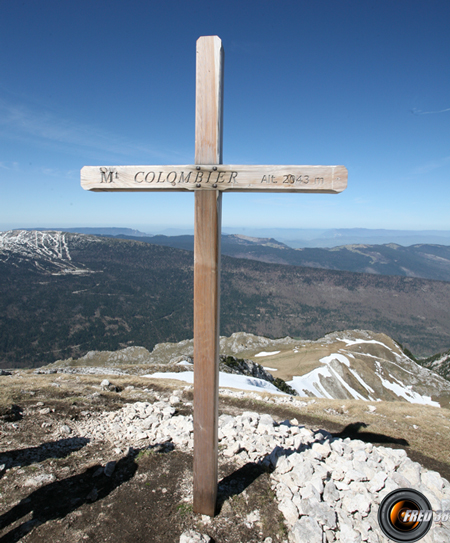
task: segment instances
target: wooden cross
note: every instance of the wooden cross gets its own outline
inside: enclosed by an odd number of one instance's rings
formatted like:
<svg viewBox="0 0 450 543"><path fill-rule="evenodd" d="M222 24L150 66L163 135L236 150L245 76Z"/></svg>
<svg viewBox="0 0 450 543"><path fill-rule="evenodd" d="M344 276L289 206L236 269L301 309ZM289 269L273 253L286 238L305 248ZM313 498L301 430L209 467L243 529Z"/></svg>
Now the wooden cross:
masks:
<svg viewBox="0 0 450 543"><path fill-rule="evenodd" d="M218 403L219 367L219 333L221 209L223 192L272 192L339 193L347 187L347 171L344 166L240 165L222 165L223 74L223 50L221 40L216 35L198 38L196 59L195 165L169 166L87 166L81 169L81 185L85 190L96 191L195 191L194 264L194 505L194 512L214 516L216 507L218 468Z"/></svg>

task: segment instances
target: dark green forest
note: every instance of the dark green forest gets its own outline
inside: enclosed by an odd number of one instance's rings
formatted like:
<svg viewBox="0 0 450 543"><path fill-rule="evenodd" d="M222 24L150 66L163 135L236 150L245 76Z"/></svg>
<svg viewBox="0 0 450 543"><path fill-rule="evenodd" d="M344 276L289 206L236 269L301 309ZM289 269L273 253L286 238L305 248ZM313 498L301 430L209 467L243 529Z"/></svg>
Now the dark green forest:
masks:
<svg viewBox="0 0 450 543"><path fill-rule="evenodd" d="M59 359L81 356L91 350L114 350L132 345L143 346L151 350L156 343L193 338L193 252L135 241L68 234L72 263L86 272L61 274L49 262L41 261L38 268L34 260L11 254L0 263L0 368L37 367ZM367 329L388 334L418 356L429 356L450 346L450 323L448 319L448 309L450 302L450 283L393 276L384 276L274 264L223 256L221 272L221 335L242 331L274 338L288 335L308 339L316 339L329 332L346 329Z"/></svg>

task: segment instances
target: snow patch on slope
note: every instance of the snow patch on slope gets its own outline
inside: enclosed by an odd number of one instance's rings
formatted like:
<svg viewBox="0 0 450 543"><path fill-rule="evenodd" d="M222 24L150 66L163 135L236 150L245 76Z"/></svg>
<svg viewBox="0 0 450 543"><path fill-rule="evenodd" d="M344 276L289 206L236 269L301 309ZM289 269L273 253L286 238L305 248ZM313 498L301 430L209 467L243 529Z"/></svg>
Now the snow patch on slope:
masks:
<svg viewBox="0 0 450 543"><path fill-rule="evenodd" d="M284 395L286 394L282 392L273 385L267 381L260 379L243 375L224 373L226 372L219 372L219 386L222 387L232 388L251 391L256 391L260 392L264 391ZM194 382L194 373L191 371L186 371L182 372L157 372L153 374L147 374L143 377L152 378L172 379L184 381L191 384Z"/></svg>
<svg viewBox="0 0 450 543"><path fill-rule="evenodd" d="M366 400L362 395L352 388L340 374L336 365L340 363L331 354L335 367L330 364L322 368L320 367L313 370L306 375L293 377L295 378L287 383L298 392L302 396L311 394L317 397L332 399L336 397L332 390L337 387L345 390L350 394L350 398ZM329 378L327 381L322 378Z"/></svg>
<svg viewBox="0 0 450 543"><path fill-rule="evenodd" d="M336 398L345 390L350 398L368 401L378 401L382 399L376 392L350 364L349 358L341 354L334 353L319 360L326 367L319 367L302 376L295 376L287 383L302 396L312 396L331 399ZM389 380L385 377L386 372L379 360L375 360L375 369L371 382L378 391L385 389L394 393L399 399L403 399L409 402L440 407L439 403L432 400L430 396L414 391L412 385L406 385L397 377L388 372ZM367 392L363 395L351 386L345 376L351 374ZM385 363L394 365L407 373L412 374L412 372L390 361ZM379 387L373 382L373 378L379 381ZM381 342L372 341L376 344Z"/></svg>
<svg viewBox="0 0 450 543"><path fill-rule="evenodd" d="M335 353L331 354L331 355L324 357L320 359L320 362L324 364L328 364L334 360L338 360L340 362L344 364L348 367L350 367L350 363L347 357L341 354Z"/></svg>
<svg viewBox="0 0 450 543"><path fill-rule="evenodd" d="M346 343L347 346L350 346L360 344L378 344L392 351L392 349L386 345L386 344L376 340L372 340L354 339L352 340L344 338L338 338L338 341L342 341L342 342Z"/></svg>

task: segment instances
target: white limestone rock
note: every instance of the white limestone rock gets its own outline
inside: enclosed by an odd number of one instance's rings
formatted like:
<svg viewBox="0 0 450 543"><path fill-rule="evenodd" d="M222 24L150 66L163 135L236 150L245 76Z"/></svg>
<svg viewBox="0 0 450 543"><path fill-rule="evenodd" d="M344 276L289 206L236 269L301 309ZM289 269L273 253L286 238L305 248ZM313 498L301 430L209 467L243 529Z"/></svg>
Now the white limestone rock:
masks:
<svg viewBox="0 0 450 543"><path fill-rule="evenodd" d="M339 492L335 484L332 480L329 480L325 485L323 494L323 498L324 502L332 503L338 500L340 496Z"/></svg>
<svg viewBox="0 0 450 543"><path fill-rule="evenodd" d="M432 533L432 539L433 543L448 543L450 540L450 527L448 521L447 523L441 525L441 526L437 525L433 526Z"/></svg>
<svg viewBox="0 0 450 543"><path fill-rule="evenodd" d="M362 538L361 537L361 533L356 530L348 523L341 523L339 528L340 542L343 543L361 543Z"/></svg>
<svg viewBox="0 0 450 543"><path fill-rule="evenodd" d="M278 508L283 514L287 522L291 526L295 524L299 517L299 512L295 504L290 500L285 498L278 504Z"/></svg>
<svg viewBox="0 0 450 543"><path fill-rule="evenodd" d="M22 484L26 487L41 487L41 486L49 484L57 480L54 474L42 474L28 479Z"/></svg>
<svg viewBox="0 0 450 543"><path fill-rule="evenodd" d="M67 425L66 424L61 426L60 430L62 434L66 434L67 435L72 433L72 429Z"/></svg>
<svg viewBox="0 0 450 543"><path fill-rule="evenodd" d="M349 513L353 513L358 512L365 516L369 513L372 502L372 497L366 491L362 492L355 493L350 491L350 492L344 494L342 498L342 508L346 510Z"/></svg>
<svg viewBox="0 0 450 543"><path fill-rule="evenodd" d="M312 444L312 450L319 454L322 459L326 458L330 455L331 451L331 448L328 442L321 443L317 442Z"/></svg>
<svg viewBox="0 0 450 543"><path fill-rule="evenodd" d="M387 478L387 473L383 471L379 471L370 482L371 483L369 489L370 493L375 493L381 490L384 486L385 482Z"/></svg>
<svg viewBox="0 0 450 543"><path fill-rule="evenodd" d="M450 483L441 478L439 473L422 469L420 464L411 461L403 450L377 447L359 440L333 438L325 431L314 432L299 425L297 419L277 424L271 416L248 411L236 417L224 414L219 417L219 437L223 453L242 465L250 461L275 468L270 477L277 501L289 528L290 541L332 543L340 541L344 543L382 543L385 539L378 525L377 517L378 505L390 491L400 487L412 487L424 493L429 499L434 510L450 509ZM181 399L181 394L174 393L166 399L161 395L158 401L127 404L117 411L82 417L72 428L72 434L90 438L92 446L105 440L122 450L128 449L132 455L143 446L141 438L147 439L152 447L169 441L178 449L193 451L193 416L177 415L173 406L176 398ZM449 540L450 523L433 526L423 543L440 543ZM276 397L273 403L283 402L295 407L294 401ZM245 397L245 392L231 392L236 397Z"/></svg>
<svg viewBox="0 0 450 543"><path fill-rule="evenodd" d="M346 472L344 480L347 482L356 481L366 481L368 480L367 476L363 473L354 469L350 469Z"/></svg>
<svg viewBox="0 0 450 543"><path fill-rule="evenodd" d="M324 525L330 529L335 529L336 525L336 513L334 507L326 503L322 502L313 497L305 499L300 502L298 509L300 515L308 516L316 520L320 525Z"/></svg>
<svg viewBox="0 0 450 543"><path fill-rule="evenodd" d="M304 488L302 488L300 492L302 500L306 500L310 498L315 498L318 502L321 499L320 494L314 485L309 481Z"/></svg>
<svg viewBox="0 0 450 543"><path fill-rule="evenodd" d="M294 543L323 543L323 530L319 525L316 520L308 516L302 516L295 524L292 530L292 538Z"/></svg>
<svg viewBox="0 0 450 543"><path fill-rule="evenodd" d="M312 478L314 470L312 464L310 460L304 460L304 461L295 465L294 466L290 474L295 474L299 479L302 486L303 486Z"/></svg>
<svg viewBox="0 0 450 543"><path fill-rule="evenodd" d="M339 456L342 456L344 452L344 448L341 440L337 438L331 442L331 449L336 452Z"/></svg>
<svg viewBox="0 0 450 543"><path fill-rule="evenodd" d="M421 479L422 483L431 490L436 496L442 498L443 497L442 492L444 485L443 481L440 475L435 471L426 471L424 470L421 475Z"/></svg>
<svg viewBox="0 0 450 543"><path fill-rule="evenodd" d="M179 543L209 543L212 541L211 539L208 535L204 534L191 530L189 530L181 534L180 538Z"/></svg>

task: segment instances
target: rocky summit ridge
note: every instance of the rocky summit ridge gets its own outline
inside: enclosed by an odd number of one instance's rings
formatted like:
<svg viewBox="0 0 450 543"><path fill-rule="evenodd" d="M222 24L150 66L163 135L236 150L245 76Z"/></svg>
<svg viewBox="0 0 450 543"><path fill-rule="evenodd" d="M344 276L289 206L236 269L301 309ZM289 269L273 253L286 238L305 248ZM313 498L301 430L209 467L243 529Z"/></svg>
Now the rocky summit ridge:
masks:
<svg viewBox="0 0 450 543"><path fill-rule="evenodd" d="M397 343L385 335L363 330L348 330L329 334L315 341L300 340L288 337L273 339L242 332L220 338L220 350L222 354L222 365L220 371L230 372L231 365L224 367L224 360L229 356L237 374L252 376L273 383L275 379L288 384L291 393L296 393L300 396L334 399L358 399L366 401L398 401L448 407L450 400L450 382L429 369L424 367L408 356ZM183 380L182 372L192 372L193 354L193 340L186 340L176 343L158 343L151 353L143 347L130 347L114 352L91 351L81 358L60 360L46 367L60 371L94 372L93 367L110 367L112 372L148 374L153 372L180 372L179 379ZM186 380L190 382L191 376L187 375Z"/></svg>
<svg viewBox="0 0 450 543"><path fill-rule="evenodd" d="M354 542L382 543L385 539L378 525L376 512L383 498L390 492L398 488L415 488L426 494L434 510L450 510L450 483L435 472L421 468L420 464L411 461L404 450L376 447L359 440L335 438L325 430L313 431L303 426L295 419L277 423L270 415L247 411L238 416L224 415L219 416L219 445L222 458L233 458L239 468L252 461L271 470L271 485L288 527L290 541L297 543ZM184 416L177 414L176 408L182 401L182 390L177 390L167 401L141 402L125 405L121 410L111 413L105 412L73 426L75 434L93 440L108 440L120 447L137 446L143 440L149 440L150 447L170 446L193 451L193 420L191 415ZM430 535L423 539L424 543L450 541L450 526L440 524L435 526ZM300 407L305 404L295 400L294 405Z"/></svg>
<svg viewBox="0 0 450 543"><path fill-rule="evenodd" d="M223 510L213 519L193 515L190 511L192 500L192 478L185 472L176 473L177 486L171 499L178 503L169 534L158 532L161 541L204 542L233 540L239 543L387 543L377 521L378 506L388 493L399 488L415 488L426 495L434 511L450 511L450 483L437 472L426 468L411 460L405 450L380 446L355 438L337 436L323 429L311 428L299 422L303 412L314 399L301 400L288 396L272 396L270 400L254 393L221 390L222 399L251 399L258 402L259 410L242 410L236 414L222 413L219 418L219 463L233 465L233 475L222 479L219 484L219 498ZM0 536L11 537L24 536L23 541L37 542L63 540L73 543L105 536L103 523L113 542L125 541L119 524L129 526L113 499L126 500L128 488L134 483L133 501L153 492L158 500L163 500L169 484L167 468L154 457L191 457L193 448L192 386L157 392L149 383L147 400L127 402L115 409L95 410L84 408L71 418L62 419L42 402L30 403L18 421L4 423L4 435L10 445L26 424L38 424L48 432L46 446L10 451L7 446L0 456L0 472L3 477L2 491L20 492L19 499L11 505L6 499L0 508ZM252 484L265 473L272 498L266 497L248 510L245 506ZM450 539L450 524L441 520L433 524L422 543L447 543ZM51 515L36 501L41 497L46 505L47 491L58 496L63 512ZM261 411L262 405L296 410L299 416L283 419ZM152 509L141 511L137 500L131 517L144 526L146 516L157 514ZM273 505L281 513L283 528L276 522L268 525L266 518ZM35 509L34 521L20 523L20 512L28 511L30 502ZM162 486L151 488L156 464L163 475ZM154 463L136 472L130 469L147 458ZM64 459L66 455L74 462L67 466L48 459ZM240 496L243 509L230 518ZM90 468L76 476L80 465L87 462ZM238 474L246 473L252 467L251 478L239 479ZM73 495L75 482L82 488L81 495ZM67 477L68 483L66 493L60 493ZM109 382L103 382L101 388L106 391Z"/></svg>

